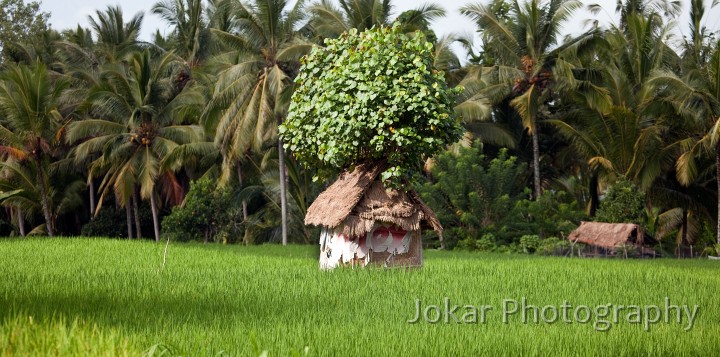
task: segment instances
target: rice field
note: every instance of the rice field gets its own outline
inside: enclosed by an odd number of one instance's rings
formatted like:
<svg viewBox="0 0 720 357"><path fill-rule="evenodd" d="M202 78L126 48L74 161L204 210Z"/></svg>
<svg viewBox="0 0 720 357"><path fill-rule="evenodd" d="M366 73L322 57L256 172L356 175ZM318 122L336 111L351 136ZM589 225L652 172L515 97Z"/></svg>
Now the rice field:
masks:
<svg viewBox="0 0 720 357"><path fill-rule="evenodd" d="M164 270L162 270L164 244L123 240L58 238L54 239L0 239L0 356L83 355L283 356L486 355L715 355L720 348L720 265L718 261L661 259L649 260L588 259L434 251L425 251L425 267L418 270L343 269L332 272L319 272L316 246L259 246L249 247L170 243ZM664 315L666 303L698 308L691 325L685 310L680 311L682 321L676 321L676 309ZM611 312L603 317L601 306L624 307L615 323ZM420 302L422 315L418 322L409 324ZM459 306L454 314L445 314L445 304ZM485 313L472 321L472 307ZM556 308L557 320L548 323L552 307ZM642 316L629 316L637 304ZM533 320L536 311L526 305L536 305L540 320ZM561 318L563 308L570 316ZM525 297L525 310L520 304Z"/></svg>

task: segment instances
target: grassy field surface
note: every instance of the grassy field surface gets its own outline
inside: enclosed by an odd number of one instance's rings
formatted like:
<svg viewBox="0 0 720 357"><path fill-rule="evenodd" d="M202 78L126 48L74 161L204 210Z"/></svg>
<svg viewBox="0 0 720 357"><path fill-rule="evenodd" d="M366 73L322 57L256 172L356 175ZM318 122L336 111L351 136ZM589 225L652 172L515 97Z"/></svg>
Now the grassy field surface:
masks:
<svg viewBox="0 0 720 357"><path fill-rule="evenodd" d="M271 356L300 355L321 356L438 355L716 355L720 348L720 263L706 260L643 260L579 259L426 251L426 266L419 270L344 269L331 272L318 272L317 246L264 246L246 247L170 243L165 270L161 271L164 244L102 239L4 239L0 241L0 355L260 355L266 352ZM531 318L524 324L519 313L508 316L508 323L503 323L503 300L520 300L524 297L529 305L559 307L566 301L574 306L625 305L664 305L666 296L673 304L697 306L699 311L689 332L687 316L681 323L660 321L649 326L628 322L624 315L606 331L597 331L592 322L601 319L595 316L588 322L534 323ZM449 323L406 322L415 315L417 298L425 304L443 305L447 296L451 304L490 305L483 323L457 323L450 317Z"/></svg>

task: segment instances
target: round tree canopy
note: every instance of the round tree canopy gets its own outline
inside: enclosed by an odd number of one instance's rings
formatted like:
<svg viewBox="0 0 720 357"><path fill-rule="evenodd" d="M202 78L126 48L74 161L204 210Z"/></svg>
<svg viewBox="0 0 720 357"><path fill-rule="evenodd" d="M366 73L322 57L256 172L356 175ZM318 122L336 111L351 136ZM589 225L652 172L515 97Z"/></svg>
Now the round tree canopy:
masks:
<svg viewBox="0 0 720 357"><path fill-rule="evenodd" d="M459 89L448 89L444 79L444 73L433 69L433 47L420 31L408 36L402 33L397 23L393 27L373 28L358 34L356 30L351 30L337 39L327 39L325 48L316 47L303 59L286 120L280 127L280 133L287 148L305 165L317 167L321 176L370 160L387 160L387 170L380 176L393 187L398 188L412 180L413 174L421 169L425 159L435 154L446 145L458 141L462 134L462 127L454 118L453 103Z"/></svg>

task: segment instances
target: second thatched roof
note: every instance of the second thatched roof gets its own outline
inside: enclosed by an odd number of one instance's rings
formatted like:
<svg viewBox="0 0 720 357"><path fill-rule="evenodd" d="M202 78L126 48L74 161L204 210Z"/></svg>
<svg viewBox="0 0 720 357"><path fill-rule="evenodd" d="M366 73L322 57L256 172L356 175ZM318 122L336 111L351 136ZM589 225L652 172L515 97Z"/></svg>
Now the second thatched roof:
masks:
<svg viewBox="0 0 720 357"><path fill-rule="evenodd" d="M305 224L334 228L342 226L344 234L353 237L365 235L374 227L376 223L385 222L394 224L406 231L412 231L427 227L432 228L442 237L443 228L434 213L420 198L414 191L405 192L385 189L384 185L377 179L379 174L387 167L384 161L358 165L351 171L344 171L334 183L321 193L308 209L305 219Z"/></svg>
<svg viewBox="0 0 720 357"><path fill-rule="evenodd" d="M642 245L644 241L644 233L642 227L636 224L622 223L582 222L580 226L568 236L568 240L575 241L604 248L612 249L624 244L631 244Z"/></svg>

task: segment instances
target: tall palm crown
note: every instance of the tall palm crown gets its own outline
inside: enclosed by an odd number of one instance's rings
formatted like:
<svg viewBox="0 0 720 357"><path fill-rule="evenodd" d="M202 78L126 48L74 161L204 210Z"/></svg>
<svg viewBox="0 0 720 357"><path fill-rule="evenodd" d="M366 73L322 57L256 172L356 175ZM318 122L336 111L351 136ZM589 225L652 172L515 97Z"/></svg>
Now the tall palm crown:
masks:
<svg viewBox="0 0 720 357"><path fill-rule="evenodd" d="M50 200L48 168L50 158L58 155L58 142L62 134L61 129L65 121L59 109L63 92L67 87L68 83L62 79L52 80L44 64L38 62L32 67L11 65L0 77L0 110L2 117L0 124L0 152L20 162L25 162L35 166L36 184L39 192L48 235L54 235L54 222Z"/></svg>
<svg viewBox="0 0 720 357"><path fill-rule="evenodd" d="M89 100L99 119L90 119L74 122L69 125L67 139L69 143L81 142L74 148L75 159L80 161L95 153L101 154L91 165L91 175L104 175L101 187L103 197L112 189L122 205L127 205L136 184L139 185L142 198L151 200L154 221L157 219L157 205L155 201L155 188L160 178L171 173L163 164L165 157L180 145L199 140L203 135L199 126L177 125L174 112L183 105L180 94L185 85L186 70L172 53L168 53L154 61L148 50L129 55L123 63L108 64L101 75L101 84L91 91ZM159 239L159 228L156 224L156 239Z"/></svg>
<svg viewBox="0 0 720 357"><path fill-rule="evenodd" d="M281 200L283 215L283 244L286 240L286 202L284 155L282 141L277 139L277 128L285 114L289 100L288 90L299 66L298 59L313 46L298 34L298 28L305 17L303 12L304 2L298 0L292 8L288 0L258 0L248 3L232 0L226 0L224 6L230 6L234 25L230 31L214 31L218 37L234 47L234 51L219 56L216 60L223 70L219 74L214 94L203 116L206 127L216 128L215 141L220 148L223 158L222 182L227 183L233 168L238 168L237 173L241 176L241 164L249 150L260 152L267 143L277 140L278 146L278 159L281 181Z"/></svg>
<svg viewBox="0 0 720 357"><path fill-rule="evenodd" d="M139 22L134 19L118 27L116 21L122 21L122 15L117 13L117 9L109 8L104 12L97 12L98 17L95 28L95 34L99 41L105 38L105 44L93 41L93 32L89 29L85 29L79 26L74 30L66 30L63 34L64 39L55 43L57 56L61 59L61 70L71 82L71 88L65 93L66 101L75 107L75 120L79 120L93 117L92 109L87 100L92 89L100 86L101 74L104 64L121 60L117 56L136 49L135 43L136 35L131 35L131 40L122 48L112 45L111 34L119 27L124 32L126 28L130 32L136 33L139 28ZM89 169L89 164L97 156L88 157L81 163L76 161L74 171L83 173L87 179L89 210L91 215L96 214L96 196L95 183Z"/></svg>
<svg viewBox="0 0 720 357"><path fill-rule="evenodd" d="M691 187L699 181L704 182L713 173L717 191L720 187L720 119L720 48L720 41L709 42L711 38L702 24L703 20L707 21L703 1L692 1L690 19L691 38L685 43L682 64L684 72L681 76L668 70L653 73L649 81L660 97L673 105L686 124L683 132L684 138L680 141L682 152L675 164L676 179L683 185ZM715 162L715 173L707 172L707 162ZM717 219L716 238L720 243L720 220ZM718 219L720 216L720 196L717 196L717 205Z"/></svg>
<svg viewBox="0 0 720 357"><path fill-rule="evenodd" d="M209 53L210 47L210 32L202 0L163 0L154 4L151 11L158 15L174 28L171 39L173 46L179 56L183 57L186 61L192 65L196 65L206 58Z"/></svg>
<svg viewBox="0 0 720 357"><path fill-rule="evenodd" d="M564 53L561 64L563 71L577 74L563 77L561 87L565 94L564 100L571 108L557 116L562 120L549 120L570 141L572 146L588 165L590 178L590 214L599 206L599 185L601 180L610 183L620 176L632 180L646 190L650 189L661 172L672 169L673 158L677 153L680 138L685 131L684 122L679 120L670 104L656 98L657 93L650 80L655 73L677 66L678 58L671 49L662 43L669 30L660 15L654 14L648 17L632 14L627 19L626 29L615 28L605 33L603 46L581 58Z"/></svg>
<svg viewBox="0 0 720 357"><path fill-rule="evenodd" d="M539 196L541 192L540 164L537 125L538 116L550 93L549 89L553 81L553 70L559 54L570 47L584 44L594 37L594 31L589 31L560 45L560 29L573 13L583 5L579 0L531 0L521 3L516 0L510 4L509 12L499 18L492 4L488 5L475 4L461 8L461 13L470 18L477 24L485 39L484 48L495 59L494 74L498 81L507 85L507 95L512 99L511 104L521 117L524 127L532 137L533 146L534 196Z"/></svg>
<svg viewBox="0 0 720 357"><path fill-rule="evenodd" d="M282 97L283 91L291 85L297 67L296 60L310 48L311 44L298 37L295 30L302 18L302 1L297 2L293 8L288 9L288 1L280 0L257 1L252 4L233 2L234 25L231 32L215 31L219 37L234 45L234 51L217 56L216 63L224 69L219 73L214 95L203 116L208 127L216 128L215 142L221 149L224 159L224 181L237 160L241 160L248 150L261 151L264 145L275 138L279 119L283 116L287 104Z"/></svg>
<svg viewBox="0 0 720 357"><path fill-rule="evenodd" d="M320 0L310 6L308 10L312 15L310 23L315 33L321 36L334 38L353 28L360 32L375 26L388 26L394 21L391 17L394 6L390 0L338 0L339 7L331 0ZM418 8L404 12L396 19L402 23L405 32L429 29L429 22L439 17L444 16L445 12L442 8L434 4L429 3L423 5Z"/></svg>
<svg viewBox="0 0 720 357"><path fill-rule="evenodd" d="M96 10L96 17L88 16L90 26L97 36L97 41L102 53L107 61L113 61L122 57L131 50L135 48L138 42L138 37L144 16L143 13L139 13L132 17L128 22L124 22L123 13L119 6L108 6L105 11Z"/></svg>
<svg viewBox="0 0 720 357"><path fill-rule="evenodd" d="M620 16L620 28L623 29L627 28L629 18L635 15L645 17L652 15L664 16L664 17L669 19L674 18L678 15L682 9L682 5L681 1L677 0L617 0L615 10ZM599 5L591 5L591 7L597 6Z"/></svg>

